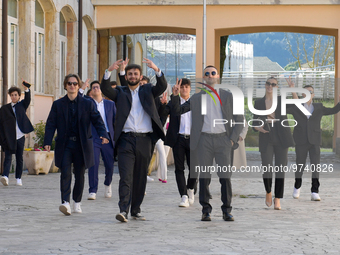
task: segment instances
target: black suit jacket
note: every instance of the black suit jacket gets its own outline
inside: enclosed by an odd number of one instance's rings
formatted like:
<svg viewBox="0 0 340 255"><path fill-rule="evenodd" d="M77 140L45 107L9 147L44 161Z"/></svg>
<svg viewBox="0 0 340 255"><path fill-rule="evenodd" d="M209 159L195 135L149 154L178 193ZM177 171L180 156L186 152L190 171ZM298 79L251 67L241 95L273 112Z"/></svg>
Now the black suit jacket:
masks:
<svg viewBox="0 0 340 255"><path fill-rule="evenodd" d="M294 144L294 143L290 127L285 127L281 125L281 121L287 119L287 115L281 115L281 96L279 96L278 99L277 107L275 111L275 118L280 120L280 124L278 126L279 140L283 148L287 148L295 145ZM268 144L271 141L269 133L264 133L260 132L259 135L259 151L261 152L265 152ZM255 101L255 103L254 108L258 110L266 110L265 99L265 97L262 98ZM265 123L266 123L265 119L267 119L267 116L263 116L255 115L254 113L253 119L260 119ZM253 126L257 126L262 124L259 122L253 121ZM287 112L290 107L292 107L292 105L287 105ZM283 124L287 125L287 122ZM254 131L258 131L255 128Z"/></svg>
<svg viewBox="0 0 340 255"><path fill-rule="evenodd" d="M154 142L160 139L164 140L165 136L163 130L163 126L160 119L155 102L155 98L159 97L167 88L167 83L165 79L163 72L161 77L156 76L157 80L156 86L152 86L151 84L147 84L140 86L139 91L139 98L142 106L145 112L151 117L153 133L151 135L152 141ZM102 91L105 96L112 100L116 102L117 111L115 123L115 130L114 139L116 143L120 136L131 109L132 102L132 98L130 90L128 86L115 87L115 89L111 88L109 79L106 80L103 78L100 86Z"/></svg>
<svg viewBox="0 0 340 255"><path fill-rule="evenodd" d="M200 92L193 95L188 101L181 105L180 104L179 96L171 95L171 101L173 101L173 106L174 112L178 115L179 113L182 114L191 110L192 114L192 121L190 137L191 137L190 142L191 150L196 150L202 130L204 119L204 115L201 114L201 96L204 92ZM235 145L238 141L239 136L243 128L242 124L238 124L231 127L229 122L232 120L237 123L242 122L243 124L244 117L243 115L233 115L233 98L231 93L220 88L219 93L222 103L221 110L222 108L222 115L225 120L229 120L227 124L224 124L227 136L233 141Z"/></svg>
<svg viewBox="0 0 340 255"><path fill-rule="evenodd" d="M85 168L89 168L94 165L93 148L93 139L91 129L91 122L96 129L99 135L108 139L110 138L107 133L101 116L93 102L78 95L77 97L78 107L78 122L79 136L84 160L85 164ZM63 156L69 137L67 136L68 128L68 101L67 95L62 98L54 101L46 123L44 142L44 145L51 145L55 130L57 130L57 136L55 139L56 143L55 148L55 165L61 169Z"/></svg>
<svg viewBox="0 0 340 255"><path fill-rule="evenodd" d="M294 140L297 145L303 145L309 143L315 145L321 145L322 140L321 139L321 129L320 125L322 116L327 115L337 114L340 110L340 106L339 102L335 107L331 108L324 107L322 103L313 103L314 109L312 114L308 120L307 116L303 113L302 113L300 109L294 105L290 108L287 109L287 113L291 113L294 117L297 123L297 124L294 128L293 134Z"/></svg>
<svg viewBox="0 0 340 255"><path fill-rule="evenodd" d="M161 118L162 122L164 122L169 114L170 114L170 118L169 125L166 135L165 142L164 144L169 146L172 147L176 144L179 134L179 132L181 116L175 113L172 101L171 99L163 110L161 114ZM178 97L174 99L173 100L178 100L180 105L180 97Z"/></svg>
<svg viewBox="0 0 340 255"><path fill-rule="evenodd" d="M27 93L26 91L24 99L19 102L15 105L15 114L14 114L11 103L5 105L0 108L0 143L5 150L10 150L13 154L16 150L16 121L20 129L24 134L27 134L35 130L34 129L29 119L26 114L26 111L30 103L31 99L30 89Z"/></svg>

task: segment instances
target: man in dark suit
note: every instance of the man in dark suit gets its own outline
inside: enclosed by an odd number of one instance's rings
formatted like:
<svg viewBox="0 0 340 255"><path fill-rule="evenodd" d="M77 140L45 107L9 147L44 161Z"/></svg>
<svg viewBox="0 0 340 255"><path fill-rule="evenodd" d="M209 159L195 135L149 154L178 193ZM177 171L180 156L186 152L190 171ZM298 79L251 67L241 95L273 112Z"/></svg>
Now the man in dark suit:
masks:
<svg viewBox="0 0 340 255"><path fill-rule="evenodd" d="M16 87L12 87L7 91L11 99L11 103L4 105L0 110L0 143L5 152L4 169L3 174L0 180L4 186L8 186L9 181L8 178L12 161L12 154L16 154L16 167L15 176L17 185L22 186L22 182L21 178L23 169L23 154L25 139L25 135L33 131L34 129L29 119L26 114L26 112L31 100L31 95L29 89L31 85L23 80L23 86L25 90L25 96L23 100L19 102L21 94L20 88Z"/></svg>
<svg viewBox="0 0 340 255"><path fill-rule="evenodd" d="M109 143L105 144L102 144L101 140L95 128L91 124L92 135L94 143L94 157L95 165L89 168L88 172L89 182L89 191L88 200L95 200L98 187L98 174L100 155L101 153L105 168L105 179L104 183L105 189L104 196L108 198L112 197L112 190L111 185L113 173L114 159L113 157L114 153L114 142L113 138L114 134L114 123L116 111L115 103L109 100L103 99L99 81L94 81L89 85L87 80L84 84L82 88L80 89L80 93L83 94L85 88L89 86L92 92L91 97L87 97L88 99L93 101L102 118L105 125L106 130L110 138Z"/></svg>
<svg viewBox="0 0 340 255"><path fill-rule="evenodd" d="M147 178L147 169L150 161L152 141L156 141L160 139L164 140L163 126L156 108L155 99L163 93L167 86L164 75L156 65L151 60L145 59L144 63L147 63L148 67L155 69L157 81L156 87L149 84L139 85L141 77L141 66L132 64L126 67L126 79L129 86L122 86L115 89L111 89L109 78L112 71L118 68L122 61L121 59L112 64L106 71L101 84L101 89L105 96L116 102L117 111L115 123L115 129L114 140L118 148L118 164L120 177L119 188L119 203L120 213L116 214L116 219L122 222L127 222L128 213L131 205L131 215L134 219L141 220L146 220L140 213L140 207L144 197Z"/></svg>
<svg viewBox="0 0 340 255"><path fill-rule="evenodd" d="M207 115L201 115L202 97L202 92L194 95L186 102L180 106L180 102L177 96L180 89L180 83L176 83L172 97L174 112L182 114L191 110L192 118L192 122L190 134L190 139L191 157L191 173L196 173L197 167L201 169L206 169L212 166L214 158L218 166L230 169L230 161L231 149L237 142L243 127L240 123L244 123L244 119L243 115L233 115L233 97L231 93L225 90L220 89L219 93L222 103L215 104L213 99L210 96L206 97ZM235 220L230 213L232 209L231 205L232 191L230 178L231 172L217 171L221 185L221 194L223 218L226 222ZM210 215L212 208L209 202L210 196L209 187L211 179L211 173L208 171L200 171L199 183L199 199L202 206L202 221L211 221ZM217 69L213 66L207 66L204 70L204 80L206 84L213 88L218 83L219 77ZM214 125L214 119L223 119L228 121L228 124L220 125ZM212 94L216 102L220 101L213 92ZM231 126L230 122L237 122L237 125Z"/></svg>
<svg viewBox="0 0 340 255"><path fill-rule="evenodd" d="M163 112L161 117L165 120L170 113L170 119L169 126L167 132L165 141L165 145L170 146L173 150L173 154L175 165L175 173L178 190L180 194L181 198L181 202L179 204L180 207L187 207L194 203L194 190L197 178L191 178L190 173L190 140L191 118L191 111L181 115L175 114L173 107L173 102L170 100ZM180 104L183 104L190 99L191 84L190 80L182 77L181 81L180 92L180 96L176 99L180 101ZM189 172L187 183L184 174L185 167L185 158L189 169Z"/></svg>
<svg viewBox="0 0 340 255"><path fill-rule="evenodd" d="M319 171L316 169L320 169L320 157L321 135L321 122L322 116L335 114L340 111L340 103L336 104L333 108L324 107L322 103L313 103L314 93L314 88L310 84L303 87L310 92L311 96L310 100L304 104L305 108L312 114L308 117L298 109L295 105L292 107L287 109L287 113L291 113L294 117L298 125L294 126L293 137L295 141L296 163L298 170L295 174L295 182L293 194L293 198L298 199L300 195L300 190L302 183L302 177L305 166L308 152L309 155L312 173L311 198L312 201L320 201L319 188L320 184L319 179ZM298 97L296 93L292 93L294 98L297 99ZM290 79L286 81L290 84L292 82ZM307 95L303 94L303 98Z"/></svg>
<svg viewBox="0 0 340 255"><path fill-rule="evenodd" d="M53 137L56 130L57 132L55 151L55 165L60 168L61 172L60 182L61 198L62 203L58 209L67 216L71 214L70 202L71 184L72 175L71 164L73 163L73 172L75 176L75 182L73 190L74 212L81 213L82 211L80 206L84 185L84 180L85 168L89 168L94 165L93 148L93 140L91 130L91 123L93 124L103 144L109 143L109 137L107 133L102 119L93 102L78 95L80 80L76 74L68 74L64 80L64 87L67 91L67 95L58 100L54 101L46 123L44 142L44 146L47 151L50 151Z"/></svg>

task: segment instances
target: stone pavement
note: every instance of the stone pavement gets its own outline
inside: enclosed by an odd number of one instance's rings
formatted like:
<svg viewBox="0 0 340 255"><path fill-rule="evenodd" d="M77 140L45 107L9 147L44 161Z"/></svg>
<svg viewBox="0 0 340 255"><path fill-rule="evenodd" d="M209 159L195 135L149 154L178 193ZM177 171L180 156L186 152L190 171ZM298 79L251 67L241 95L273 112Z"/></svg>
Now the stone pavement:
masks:
<svg viewBox="0 0 340 255"><path fill-rule="evenodd" d="M317 202L310 201L310 174L305 174L300 199L296 200L292 198L293 178L287 177L285 183L285 195L281 202L282 210L278 211L265 206L265 192L260 173L250 178L233 177L233 208L234 222L223 222L220 208L221 204L218 179L212 179L211 187L213 212L211 222L200 222L201 212L197 193L194 205L188 208L178 208L180 200L175 180L174 166L169 167L168 183L164 184L157 181L154 173L155 181L147 183L147 194L142 205L142 214L148 219L143 222L130 220L126 223L121 223L114 219L118 209L118 175L114 173L113 184L113 198L104 198L103 177L104 170L101 166L99 190L95 201L86 200L88 192L87 175L82 204L83 213L64 216L58 209L60 201L59 183L60 173L36 176L23 174L23 187L15 186L14 174L10 174L10 187L0 186L0 254L204 254L340 254L340 190L339 185L340 167L339 158L333 154L324 154L321 163L334 163L334 173L321 179L320 195L323 201ZM250 152L248 165L259 165L259 152ZM295 156L290 154L290 164Z"/></svg>

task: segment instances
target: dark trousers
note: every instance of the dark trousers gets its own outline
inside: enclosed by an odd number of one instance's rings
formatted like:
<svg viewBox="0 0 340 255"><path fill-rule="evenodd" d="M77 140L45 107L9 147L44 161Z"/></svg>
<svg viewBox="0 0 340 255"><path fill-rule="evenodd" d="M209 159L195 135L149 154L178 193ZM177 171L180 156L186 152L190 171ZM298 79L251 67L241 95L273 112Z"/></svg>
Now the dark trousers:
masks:
<svg viewBox="0 0 340 255"><path fill-rule="evenodd" d="M213 166L213 160L215 157L216 164L221 167L225 166L226 167L230 166L231 142L229 138L226 134L210 135L202 133L199 140L197 153L199 165L205 167ZM221 208L223 212L230 213L232 209L231 204L232 199L231 172L226 172L221 171L217 172L221 186L221 196L222 204ZM201 172L199 179L199 201L202 206L202 213L211 213L212 207L209 202L210 196L209 186L211 181L211 174L208 172Z"/></svg>
<svg viewBox="0 0 340 255"><path fill-rule="evenodd" d="M302 183L302 178L303 172L305 168L307 156L308 152L309 154L310 161L312 172L312 181L311 192L313 192L318 193L320 184L319 181L319 172L316 171L317 167L320 163L320 145L315 145L308 143L307 144L301 145L297 145L295 146L296 156L296 162L298 169L298 170L295 174L295 188L298 189L301 187Z"/></svg>
<svg viewBox="0 0 340 255"><path fill-rule="evenodd" d="M15 178L20 179L21 179L23 168L23 155L25 139L25 136L24 136L17 140L17 144L16 153L15 151L16 161L16 165ZM12 160L12 154L14 154L10 151L5 150L5 154L4 167L3 176L9 176Z"/></svg>
<svg viewBox="0 0 340 255"><path fill-rule="evenodd" d="M275 167L281 167L280 170L275 172L275 198L283 198L284 190L284 177L285 175L283 171L282 167L287 166L288 148L284 148L280 145L276 145L269 143L267 147L265 152L261 152L262 166L266 167L266 170L264 167L263 180L266 192L269 193L271 192L272 182L273 171L268 167L273 165L273 156L275 155Z"/></svg>
<svg viewBox="0 0 340 255"><path fill-rule="evenodd" d="M114 164L113 151L114 151L112 141L110 140L108 144L106 144L94 143L94 157L95 165L89 168L88 172L89 182L89 193L97 193L98 187L98 171L100 158L100 154L102 155L103 163L104 161L105 171L105 176L104 185L108 186L112 183L113 169Z"/></svg>
<svg viewBox="0 0 340 255"><path fill-rule="evenodd" d="M80 141L69 141L64 151L62 162L61 171L60 182L61 198L62 202L70 202L71 187L72 175L72 171L71 166L73 162L73 171L75 179L75 182L72 195L75 202L81 202L84 186L85 165L84 161Z"/></svg>
<svg viewBox="0 0 340 255"><path fill-rule="evenodd" d="M147 179L147 172L151 157L151 140L150 136L140 137L135 137L122 133L117 143L118 151L118 165L120 178L119 185L119 204L120 212L124 212L128 213L131 205L131 215L135 215L140 212L140 207L144 197Z"/></svg>
<svg viewBox="0 0 340 255"><path fill-rule="evenodd" d="M175 173L178 190L180 194L180 196L187 195L187 189L194 189L195 185L197 181L197 178L191 178L190 175L190 139L187 139L181 136L178 136L177 140L174 146L173 147L173 152L175 167ZM186 159L189 170L189 173L187 181L187 185L186 183L184 171L185 169L185 157Z"/></svg>

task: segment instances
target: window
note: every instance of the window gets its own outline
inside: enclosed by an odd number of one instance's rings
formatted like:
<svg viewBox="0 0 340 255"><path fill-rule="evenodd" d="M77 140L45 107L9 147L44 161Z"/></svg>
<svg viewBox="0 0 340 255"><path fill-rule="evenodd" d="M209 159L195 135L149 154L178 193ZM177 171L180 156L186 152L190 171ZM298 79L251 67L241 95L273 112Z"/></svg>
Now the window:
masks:
<svg viewBox="0 0 340 255"><path fill-rule="evenodd" d="M9 43L8 47L9 51L8 66L8 82L9 86L17 86L18 76L18 71L17 73L18 65L18 29L17 8L17 1L15 0L9 0L8 3L8 35L9 39L8 43Z"/></svg>
<svg viewBox="0 0 340 255"><path fill-rule="evenodd" d="M36 24L35 31L35 91L38 92L44 93L44 47L45 43L44 36L44 12L39 2L36 0L35 3L35 26Z"/></svg>
<svg viewBox="0 0 340 255"><path fill-rule="evenodd" d="M64 95L65 93L64 87L63 86L63 82L66 75L66 67L67 47L67 43L66 30L67 32L66 22L63 14L60 11L60 95Z"/></svg>

